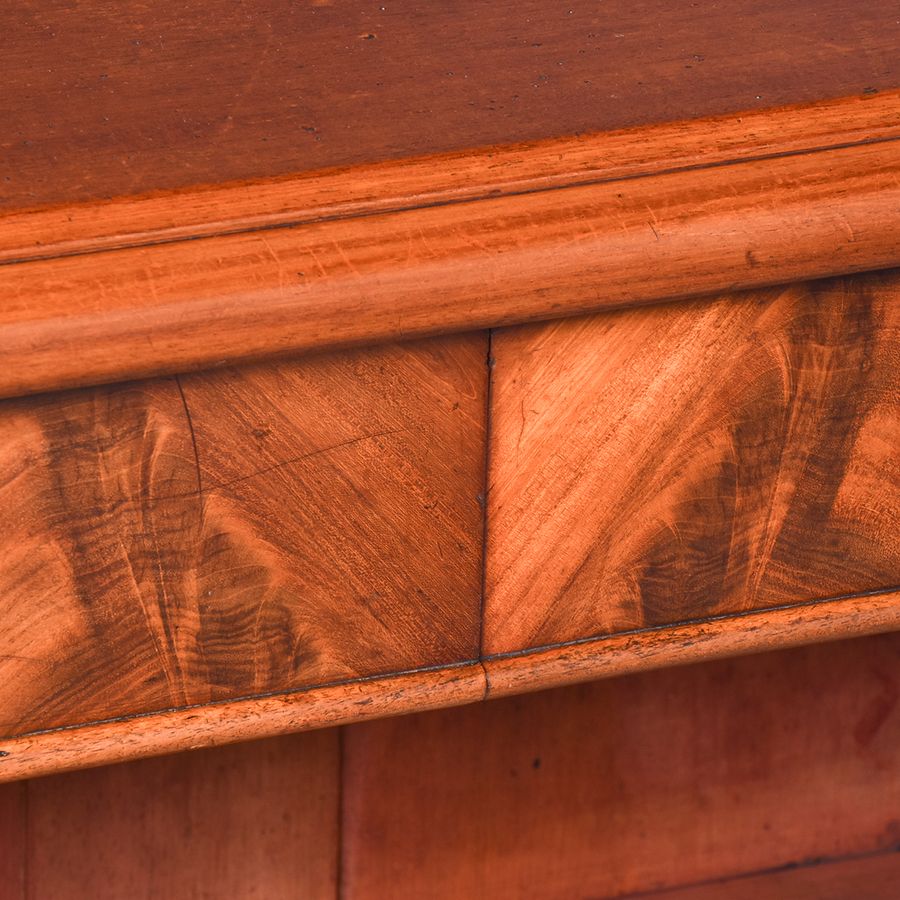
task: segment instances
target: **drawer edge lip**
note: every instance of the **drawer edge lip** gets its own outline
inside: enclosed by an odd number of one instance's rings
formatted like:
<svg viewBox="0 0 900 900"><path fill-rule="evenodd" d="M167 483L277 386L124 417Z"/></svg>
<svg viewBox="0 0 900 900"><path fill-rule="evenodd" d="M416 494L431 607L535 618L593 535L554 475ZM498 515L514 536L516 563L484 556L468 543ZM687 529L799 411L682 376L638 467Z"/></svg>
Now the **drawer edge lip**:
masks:
<svg viewBox="0 0 900 900"><path fill-rule="evenodd" d="M482 700L485 694L484 669L478 661L366 678L267 696L233 700L34 732L0 740L0 783L172 753L357 722L405 713L465 704Z"/></svg>
<svg viewBox="0 0 900 900"><path fill-rule="evenodd" d="M900 91L804 106L596 135L308 175L264 185L216 186L166 197L123 198L105 203L0 216L0 397L174 373L283 355L490 327L885 268L900 265ZM236 217L222 220L223 203ZM422 246L406 239L421 233Z"/></svg>
<svg viewBox="0 0 900 900"><path fill-rule="evenodd" d="M494 698L660 668L864 636L900 630L900 588L889 589L721 616L716 618L594 638L485 657L483 661L487 676L489 698Z"/></svg>
<svg viewBox="0 0 900 900"><path fill-rule="evenodd" d="M900 588L799 604L505 654L447 666L374 677L271 696L250 698L53 729L0 740L0 783L188 750L465 704L647 670L900 630Z"/></svg>

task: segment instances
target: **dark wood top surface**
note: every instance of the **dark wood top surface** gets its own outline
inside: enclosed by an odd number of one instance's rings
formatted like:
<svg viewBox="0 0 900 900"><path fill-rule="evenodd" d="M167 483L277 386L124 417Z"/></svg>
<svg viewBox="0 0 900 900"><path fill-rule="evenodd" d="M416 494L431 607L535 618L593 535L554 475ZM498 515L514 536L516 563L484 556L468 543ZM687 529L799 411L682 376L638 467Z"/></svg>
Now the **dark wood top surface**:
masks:
<svg viewBox="0 0 900 900"><path fill-rule="evenodd" d="M433 2L336 0L213 0L193 5L174 0L32 0L0 7L0 33L4 74L0 102L0 211L269 176L398 157L677 120L881 90L900 85L900 13L894 0L852 3L847 0L725 0L721 2L530 0L437 0Z"/></svg>

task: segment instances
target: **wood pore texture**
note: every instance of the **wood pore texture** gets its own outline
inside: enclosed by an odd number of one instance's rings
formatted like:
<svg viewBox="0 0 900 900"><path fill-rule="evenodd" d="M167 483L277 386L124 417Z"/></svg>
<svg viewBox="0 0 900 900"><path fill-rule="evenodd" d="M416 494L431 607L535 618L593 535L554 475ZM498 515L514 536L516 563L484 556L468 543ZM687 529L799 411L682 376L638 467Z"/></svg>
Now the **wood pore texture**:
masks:
<svg viewBox="0 0 900 900"><path fill-rule="evenodd" d="M200 7L171 0L140 2L33 0L2 6L0 31L4 36L4 89L0 97L2 167L0 206L11 209L292 173L316 168L683 119L854 94L897 86L900 79L897 12L891 0L852 5L848 0L737 0L693 6L661 0L611 0L599 6L516 0L417 3L341 0L298 3L287 0L211 0Z"/></svg>
<svg viewBox="0 0 900 900"><path fill-rule="evenodd" d="M55 394L0 404L0 531L4 538L0 580L0 731L5 735L300 688L477 658L480 609L486 336L474 334L280 364Z"/></svg>
<svg viewBox="0 0 900 900"><path fill-rule="evenodd" d="M484 649L489 654L892 587L900 583L900 275L889 273L776 288L727 297L507 329L494 333Z"/></svg>
<svg viewBox="0 0 900 900"><path fill-rule="evenodd" d="M466 707L348 727L344 745L343 887L346 897L362 900L381 898L607 898L818 860L895 849L900 841L900 679L900 636L892 634L631 676ZM754 894L763 900L786 900L794 895L776 890ZM857 890L837 897L848 900L866 896L862 879ZM741 895L725 892L700 894L725 900Z"/></svg>

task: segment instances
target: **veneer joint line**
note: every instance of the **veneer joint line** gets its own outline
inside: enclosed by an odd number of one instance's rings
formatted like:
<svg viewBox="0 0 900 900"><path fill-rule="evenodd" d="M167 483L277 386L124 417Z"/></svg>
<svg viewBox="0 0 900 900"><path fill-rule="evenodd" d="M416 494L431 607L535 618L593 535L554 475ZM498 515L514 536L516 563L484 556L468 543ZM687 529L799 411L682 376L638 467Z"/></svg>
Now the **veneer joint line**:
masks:
<svg viewBox="0 0 900 900"><path fill-rule="evenodd" d="M485 675L484 700L489 694L487 672L483 664L484 656L484 634L486 599L489 520L490 474L490 458L492 431L493 397L493 370L496 364L493 354L493 329L487 330L485 410L484 423L485 432L483 493L480 498L482 509L481 575L479 611L478 657Z"/></svg>
<svg viewBox="0 0 900 900"><path fill-rule="evenodd" d="M196 470L198 503L202 514L203 504L203 492L202 469L200 461L197 439L191 414L183 388L181 378L177 373L174 378L183 406L192 446Z"/></svg>

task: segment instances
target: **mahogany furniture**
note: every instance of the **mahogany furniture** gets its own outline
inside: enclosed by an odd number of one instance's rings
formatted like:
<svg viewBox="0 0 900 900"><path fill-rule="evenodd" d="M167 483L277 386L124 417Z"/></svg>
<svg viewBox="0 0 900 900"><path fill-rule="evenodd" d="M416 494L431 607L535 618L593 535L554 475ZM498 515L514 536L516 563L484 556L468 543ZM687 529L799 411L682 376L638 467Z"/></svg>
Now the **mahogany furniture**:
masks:
<svg viewBox="0 0 900 900"><path fill-rule="evenodd" d="M714 4L395 3L126 3L37 1L0 10L6 73L0 119L0 782L0 900L106 898L468 897L887 898L900 895L900 19L892 3L730 1Z"/></svg>

